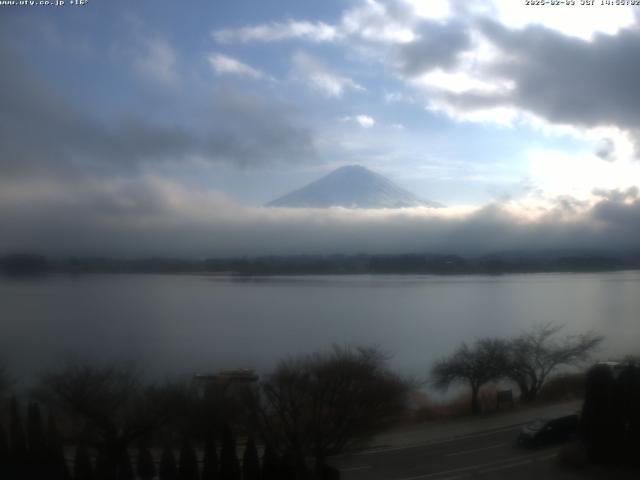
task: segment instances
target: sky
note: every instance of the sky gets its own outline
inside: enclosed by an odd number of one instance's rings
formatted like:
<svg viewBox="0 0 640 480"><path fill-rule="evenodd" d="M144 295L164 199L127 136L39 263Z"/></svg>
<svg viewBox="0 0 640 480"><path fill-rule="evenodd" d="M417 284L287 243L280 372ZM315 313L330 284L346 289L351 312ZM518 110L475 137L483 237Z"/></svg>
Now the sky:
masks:
<svg viewBox="0 0 640 480"><path fill-rule="evenodd" d="M640 239L640 135L639 122L640 32L638 7L613 5L528 5L514 0L327 0L153 1L89 0L84 6L0 5L0 252L28 250L54 255L182 256L187 257L302 253L387 253L413 251L475 253L524 248L634 248ZM341 166L359 163L424 198L447 205L444 209L361 210L264 208L264 204Z"/></svg>

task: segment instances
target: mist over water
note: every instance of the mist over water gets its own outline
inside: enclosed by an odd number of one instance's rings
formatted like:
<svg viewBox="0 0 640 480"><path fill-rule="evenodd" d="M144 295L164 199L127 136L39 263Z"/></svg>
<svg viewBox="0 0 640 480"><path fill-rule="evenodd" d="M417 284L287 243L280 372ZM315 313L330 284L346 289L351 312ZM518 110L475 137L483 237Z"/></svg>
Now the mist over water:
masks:
<svg viewBox="0 0 640 480"><path fill-rule="evenodd" d="M248 278L184 275L109 275L47 276L33 280L0 279L1 318L0 323L0 356L24 387L39 374L71 358L86 361L133 361L152 379L229 368L253 368L264 374L280 359L290 354L305 353L339 344L377 344L393 355L391 365L402 373L424 378L434 360L451 352L459 343L484 336L512 336L540 322L552 321L566 325L565 333L580 333L593 329L607 337L598 356L604 358L639 352L640 324L636 313L640 310L640 271L580 274L540 274L489 276L327 276Z"/></svg>

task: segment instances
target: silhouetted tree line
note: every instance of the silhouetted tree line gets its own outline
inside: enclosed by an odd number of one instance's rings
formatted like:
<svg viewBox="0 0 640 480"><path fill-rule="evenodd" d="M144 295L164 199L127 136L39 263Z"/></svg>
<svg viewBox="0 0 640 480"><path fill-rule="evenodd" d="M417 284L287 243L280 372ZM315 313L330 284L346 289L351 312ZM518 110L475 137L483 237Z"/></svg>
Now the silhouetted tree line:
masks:
<svg viewBox="0 0 640 480"><path fill-rule="evenodd" d="M20 253L18 254L7 255L0 258L0 270L6 274L11 275L30 275L46 273L51 269L51 265L44 256L33 254Z"/></svg>
<svg viewBox="0 0 640 480"><path fill-rule="evenodd" d="M26 420L26 428L18 402L14 399L10 402L8 427L6 431L0 423L0 478L11 480L18 479L36 480L45 478L55 480L65 480L70 478L68 467L65 459L63 446L54 417L50 413L45 423L38 404L32 403L28 404Z"/></svg>
<svg viewBox="0 0 640 480"><path fill-rule="evenodd" d="M410 384L388 369L385 356L376 348L336 348L327 352L287 359L260 382L235 386L215 380L208 384L184 383L144 384L134 368L126 365L93 366L69 364L43 375L30 394L30 403L21 407L15 398L6 401L9 407L3 417L0 404L0 479L131 480L137 479L184 480L216 479L229 480L276 480L339 479L338 472L327 464L328 457L351 447L404 410ZM5 382L0 397L11 389L11 383ZM50 412L44 421L40 405ZM241 439L242 448L238 448L237 436Z"/></svg>
<svg viewBox="0 0 640 480"><path fill-rule="evenodd" d="M452 383L462 383L469 386L471 394L471 412L477 415L481 411L479 396L481 387L487 383L508 380L516 384L520 391L520 400L529 403L535 401L550 374L560 366L578 365L587 360L604 338L592 332L580 335L556 338L563 326L548 323L539 325L531 330L513 338L485 338L477 340L471 345L464 343L451 355L436 362L431 371L432 382L437 389L446 390Z"/></svg>
<svg viewBox="0 0 640 480"><path fill-rule="evenodd" d="M615 464L628 463L640 466L640 366L636 363L615 365L597 364L588 371L586 379L586 393L581 416L581 435L587 447L588 458L593 462Z"/></svg>
<svg viewBox="0 0 640 480"><path fill-rule="evenodd" d="M0 423L0 478L8 480L40 480L44 479L59 480L173 480L267 480L300 478L287 473L292 469L287 460L277 456L271 448L266 447L261 457L252 435L247 438L242 457L238 457L235 437L228 426L224 427L221 436L221 447L217 448L214 434L209 435L203 447L200 460L194 442L184 436L179 449L167 443L154 458L146 437L141 437L137 447L124 449L116 458L104 450L91 448L81 441L71 450L68 444L66 450L58 431L56 422L50 413L45 425L38 403L29 403L25 424L18 403L14 398L10 406L8 435ZM315 478L339 478L335 476L319 476Z"/></svg>
<svg viewBox="0 0 640 480"><path fill-rule="evenodd" d="M121 259L105 257L75 257L53 260L35 254L16 254L0 257L0 271L12 275L31 275L49 272L82 273L190 273L223 272L241 275L258 275L349 274L487 274L570 271L608 271L640 268L640 253L619 254L596 252L550 252L542 254L527 252L484 255L477 257L464 257L457 255L428 254L358 255L314 255L268 256L233 258L213 258L202 260L154 257L135 259Z"/></svg>

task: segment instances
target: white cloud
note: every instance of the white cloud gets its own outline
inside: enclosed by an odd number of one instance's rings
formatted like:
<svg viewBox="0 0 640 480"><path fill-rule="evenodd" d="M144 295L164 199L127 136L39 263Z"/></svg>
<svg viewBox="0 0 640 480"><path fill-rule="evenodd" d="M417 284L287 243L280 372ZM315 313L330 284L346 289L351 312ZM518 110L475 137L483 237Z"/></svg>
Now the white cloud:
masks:
<svg viewBox="0 0 640 480"><path fill-rule="evenodd" d="M410 95L406 93L398 91L393 91L389 92L385 92L384 97L384 101L387 103L404 103L411 104L415 103L415 99Z"/></svg>
<svg viewBox="0 0 640 480"><path fill-rule="evenodd" d="M516 87L513 81L496 78L482 79L462 69L457 71L447 71L437 68L426 73L416 78L410 80L410 84L435 88L444 91L454 93L474 92L481 93L492 93L499 94L513 90Z"/></svg>
<svg viewBox="0 0 640 480"><path fill-rule="evenodd" d="M367 115L362 114L354 116L345 116L339 119L342 123L354 123L358 124L361 128L369 128L373 127L376 123L375 119Z"/></svg>
<svg viewBox="0 0 640 480"><path fill-rule="evenodd" d="M316 22L289 20L285 22L274 22L266 24L243 27L238 29L225 29L214 31L213 36L216 41L226 43L237 41L244 43L253 42L270 42L295 39L303 39L318 42L328 42L336 40L340 34L335 27L322 22Z"/></svg>
<svg viewBox="0 0 640 480"><path fill-rule="evenodd" d="M417 36L412 27L412 22L407 10L401 8L391 9L391 3L374 0L365 0L358 5L344 12L340 25L340 30L346 35L357 36L368 41L388 43L406 43L415 40Z"/></svg>
<svg viewBox="0 0 640 480"><path fill-rule="evenodd" d="M529 166L529 174L533 182L543 190L546 196L561 195L570 195L577 198L587 199L595 189L626 189L637 184L640 177L640 164L630 159L608 162L604 161L594 153L587 152L573 154L545 149L536 149L528 152Z"/></svg>
<svg viewBox="0 0 640 480"><path fill-rule="evenodd" d="M291 20L247 26L235 29L223 29L212 32L217 42L270 42L297 39L319 42L330 42L355 37L374 43L404 43L414 41L418 36L413 27L415 23L421 19L442 19L447 17L449 9L446 0L429 0L437 2L428 8L421 7L419 2L411 0L394 1L376 0L360 0L354 6L344 11L340 21L333 25L302 20Z"/></svg>
<svg viewBox="0 0 640 480"><path fill-rule="evenodd" d="M547 5L540 7L525 6L525 2L509 0L493 0L494 17L503 24L511 28L521 28L531 25L541 25L547 28L555 30L563 34L578 37L584 39L591 39L595 33L616 34L620 29L632 26L635 22L634 7L621 5L599 5L599 0L588 6L579 5L580 1L576 0L576 5L562 5L554 7Z"/></svg>
<svg viewBox="0 0 640 480"><path fill-rule="evenodd" d="M451 20L457 13L473 17L484 17L496 20L510 28L523 28L530 25L540 25L568 35L590 40L595 33L616 34L620 29L632 26L636 22L634 6L626 5L597 5L583 6L576 0L577 5L545 6L527 6L523 1L505 0L490 0L486 2L469 2L463 5L452 0L359 0L352 7L345 10L339 21L334 24L290 19L286 21L253 25L234 29L214 30L213 35L218 42L268 42L297 39L319 42L328 42L358 37L369 42L399 44L415 41L421 36L418 30L420 23L426 21L443 23Z"/></svg>
<svg viewBox="0 0 640 480"><path fill-rule="evenodd" d="M257 79L267 78L267 75L251 66L236 59L222 54L212 54L208 56L208 62L216 74L221 75L227 74L234 75L244 76Z"/></svg>
<svg viewBox="0 0 640 480"><path fill-rule="evenodd" d="M433 20L437 20L441 21L447 19L453 14L450 0L431 0L427 1L421 0L401 0L410 6L418 17Z"/></svg>
<svg viewBox="0 0 640 480"><path fill-rule="evenodd" d="M328 97L340 98L347 90L358 91L367 91L364 87L351 79L340 75L332 71L320 60L304 52L298 52L293 55L294 77L302 81L309 87L320 92Z"/></svg>
<svg viewBox="0 0 640 480"><path fill-rule="evenodd" d="M174 49L165 39L157 38L144 39L143 48L138 54L134 60L134 67L138 73L148 78L161 83L168 84L174 83L177 79L177 74L175 70L176 60L176 54Z"/></svg>
<svg viewBox="0 0 640 480"><path fill-rule="evenodd" d="M359 125L364 128L370 128L374 126L376 122L375 123L375 119L369 116L365 115L356 115L356 120Z"/></svg>
<svg viewBox="0 0 640 480"><path fill-rule="evenodd" d="M426 108L429 111L442 112L454 120L461 122L469 122L491 124L507 127L513 126L517 121L521 120L525 121L529 118L514 107L487 107L471 109L460 109L450 103L434 98L429 103Z"/></svg>
<svg viewBox="0 0 640 480"><path fill-rule="evenodd" d="M526 5L525 1L503 0L491 0L482 2L458 2L454 0L399 0L403 3L410 5L415 16L426 19L440 21L447 21L456 13L465 13L474 17L484 17L496 20L508 27L518 29L533 25L539 25L559 32L565 35L573 36L589 40L597 33L616 34L620 29L631 27L635 22L635 10L633 5L601 5L599 0L592 5L580 5L580 0L575 1L576 5Z"/></svg>

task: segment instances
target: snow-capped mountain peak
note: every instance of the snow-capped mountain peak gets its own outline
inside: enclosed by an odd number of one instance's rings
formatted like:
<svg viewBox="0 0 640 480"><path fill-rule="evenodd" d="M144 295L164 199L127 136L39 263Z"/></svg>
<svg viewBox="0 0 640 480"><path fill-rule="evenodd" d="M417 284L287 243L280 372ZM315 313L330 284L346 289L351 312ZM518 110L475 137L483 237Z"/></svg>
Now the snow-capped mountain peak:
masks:
<svg viewBox="0 0 640 480"><path fill-rule="evenodd" d="M399 208L423 206L435 208L443 206L435 202L423 200L381 175L359 165L350 165L336 169L323 177L301 188L272 201L266 205L272 207L317 208L337 207L374 209L379 208Z"/></svg>

